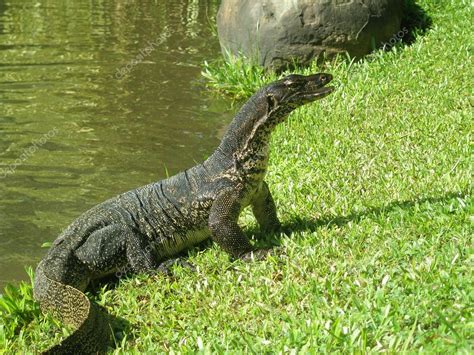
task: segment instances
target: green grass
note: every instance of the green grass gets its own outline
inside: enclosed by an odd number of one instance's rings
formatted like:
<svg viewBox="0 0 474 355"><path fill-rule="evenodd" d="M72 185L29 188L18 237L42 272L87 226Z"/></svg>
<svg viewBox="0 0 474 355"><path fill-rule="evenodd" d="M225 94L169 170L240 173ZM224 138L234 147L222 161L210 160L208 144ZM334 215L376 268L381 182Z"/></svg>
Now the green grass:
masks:
<svg viewBox="0 0 474 355"><path fill-rule="evenodd" d="M250 60L243 57L236 57L230 54L226 54L227 60L222 58L210 63L204 61L204 67L201 74L207 79L207 87L218 93L230 96L237 100L247 98L259 88L272 81L276 80L278 77L275 73L266 71L263 67L256 65Z"/></svg>
<svg viewBox="0 0 474 355"><path fill-rule="evenodd" d="M281 244L280 254L265 261L252 263L230 262L224 252L214 245L203 251L191 250L189 260L197 266L196 272L176 268L173 278L141 276L122 280L117 288L102 291L94 298L114 316L121 318L115 352L292 352L365 352L370 351L472 353L474 346L473 208L471 194L473 79L471 26L472 10L468 1L423 1L418 2L432 19L432 27L412 44L389 52L379 52L355 64L340 59L322 68L313 67L299 72L308 73L322 70L333 73L337 90L322 101L299 109L273 135L271 147L272 154L267 180L274 195L282 221L292 232L289 237L267 236L259 244ZM40 315L36 305L31 302L31 287L23 285L19 294L10 292L10 306L0 302L0 348L9 353L41 350L57 342L62 334L53 320ZM223 67L210 64L204 70L211 86L223 92L243 98L274 77L241 62ZM249 235L259 236L254 220L247 210L241 219Z"/></svg>

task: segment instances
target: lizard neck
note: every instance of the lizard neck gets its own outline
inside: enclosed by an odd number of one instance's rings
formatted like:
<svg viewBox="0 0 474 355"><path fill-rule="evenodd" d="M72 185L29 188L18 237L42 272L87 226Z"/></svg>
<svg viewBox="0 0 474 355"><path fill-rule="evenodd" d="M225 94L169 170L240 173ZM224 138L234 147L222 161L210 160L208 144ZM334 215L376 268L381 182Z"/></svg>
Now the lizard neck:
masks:
<svg viewBox="0 0 474 355"><path fill-rule="evenodd" d="M248 176L255 175L264 175L267 167L269 152L269 146L270 137L275 125L271 124L267 117L272 113L268 108L268 105L265 99L265 94L262 90L251 97L248 101L235 116L215 153L214 154L228 159L236 169L239 174L243 174Z"/></svg>

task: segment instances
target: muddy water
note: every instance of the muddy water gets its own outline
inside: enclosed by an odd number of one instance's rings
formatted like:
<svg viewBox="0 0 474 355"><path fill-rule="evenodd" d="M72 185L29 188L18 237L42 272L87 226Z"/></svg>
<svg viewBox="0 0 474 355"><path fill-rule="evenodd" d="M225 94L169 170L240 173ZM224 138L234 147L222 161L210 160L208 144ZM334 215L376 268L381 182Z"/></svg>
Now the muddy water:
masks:
<svg viewBox="0 0 474 355"><path fill-rule="evenodd" d="M25 279L24 265L35 265L46 251L41 244L50 241L78 215L92 206L119 193L162 178L201 161L210 154L218 143L219 133L232 117L228 104L208 94L200 81L200 64L219 55L218 43L211 24L218 8L218 0L165 0L141 2L83 1L0 1L0 286L9 281Z"/></svg>

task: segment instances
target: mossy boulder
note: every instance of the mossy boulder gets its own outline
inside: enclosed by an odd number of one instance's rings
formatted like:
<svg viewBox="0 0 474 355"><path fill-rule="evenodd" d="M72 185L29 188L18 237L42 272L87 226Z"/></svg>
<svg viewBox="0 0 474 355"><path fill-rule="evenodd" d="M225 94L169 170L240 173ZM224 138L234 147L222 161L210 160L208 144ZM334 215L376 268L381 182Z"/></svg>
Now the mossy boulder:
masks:
<svg viewBox="0 0 474 355"><path fill-rule="evenodd" d="M399 33L402 14L403 0L233 0L223 0L217 16L217 24L220 43L223 50L235 54L240 54L257 59L258 63L266 67L279 68L295 60L303 64L324 53L331 56L337 53L348 52L351 56L360 57L381 46Z"/></svg>

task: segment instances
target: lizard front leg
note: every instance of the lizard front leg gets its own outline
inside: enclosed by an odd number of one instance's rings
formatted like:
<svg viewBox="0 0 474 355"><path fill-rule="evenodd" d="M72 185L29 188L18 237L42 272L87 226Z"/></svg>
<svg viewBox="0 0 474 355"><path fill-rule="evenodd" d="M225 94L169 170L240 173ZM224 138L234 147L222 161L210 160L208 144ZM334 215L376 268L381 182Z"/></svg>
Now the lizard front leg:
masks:
<svg viewBox="0 0 474 355"><path fill-rule="evenodd" d="M215 200L211 208L208 223L212 238L222 249L234 257L237 258L253 250L252 246L247 238L237 223L241 208L240 200L238 194L231 190L226 190L219 195Z"/></svg>
<svg viewBox="0 0 474 355"><path fill-rule="evenodd" d="M259 190L255 195L251 202L252 210L255 217L260 226L262 231L267 232L273 232L278 231L281 227L281 225L277 215L276 207L274 201L267 184L265 181L263 181Z"/></svg>
<svg viewBox="0 0 474 355"><path fill-rule="evenodd" d="M270 251L266 249L254 250L248 239L238 225L238 219L241 209L241 201L237 193L231 190L226 190L219 195L212 205L209 218L209 226L213 240L224 250L235 258L240 258L246 260L254 258L259 259L264 258Z"/></svg>

